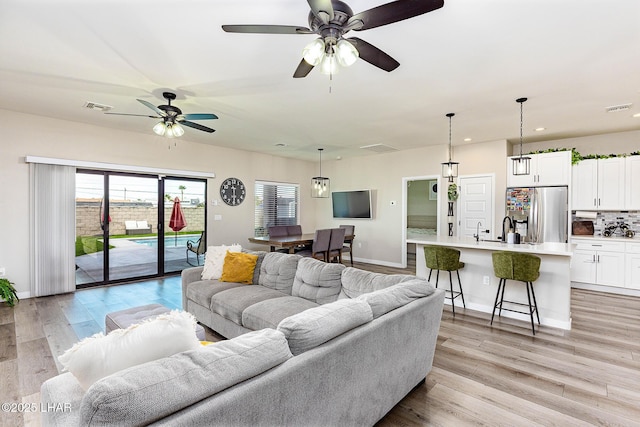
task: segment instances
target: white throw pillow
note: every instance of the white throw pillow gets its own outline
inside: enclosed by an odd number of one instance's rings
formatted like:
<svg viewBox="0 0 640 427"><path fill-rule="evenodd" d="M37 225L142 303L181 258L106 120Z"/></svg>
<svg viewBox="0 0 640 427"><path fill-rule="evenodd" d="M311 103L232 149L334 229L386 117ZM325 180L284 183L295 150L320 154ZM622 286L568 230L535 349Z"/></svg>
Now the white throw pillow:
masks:
<svg viewBox="0 0 640 427"><path fill-rule="evenodd" d="M205 257L205 261L201 277L204 280L219 279L222 274L225 258L227 251L234 252L241 252L242 246L238 244L228 246L224 245L216 246L208 246Z"/></svg>
<svg viewBox="0 0 640 427"><path fill-rule="evenodd" d="M87 338L76 344L58 358L64 369L72 373L82 387L86 390L95 382L102 378L124 369L185 351L200 348L201 345L196 335L195 328L196 319L189 313L176 310L133 325L126 329L117 329L105 336L101 333Z"/></svg>

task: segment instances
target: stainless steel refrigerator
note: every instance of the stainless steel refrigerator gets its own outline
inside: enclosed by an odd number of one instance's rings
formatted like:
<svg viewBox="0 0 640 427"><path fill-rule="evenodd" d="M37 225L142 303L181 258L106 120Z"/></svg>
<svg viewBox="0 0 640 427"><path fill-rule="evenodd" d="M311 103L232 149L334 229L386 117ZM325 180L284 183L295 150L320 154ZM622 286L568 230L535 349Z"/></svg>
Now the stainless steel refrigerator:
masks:
<svg viewBox="0 0 640 427"><path fill-rule="evenodd" d="M550 187L508 188L506 194L506 215L512 219L515 229L521 236L521 241L532 243L557 242L567 242L568 234L568 190L566 186Z"/></svg>

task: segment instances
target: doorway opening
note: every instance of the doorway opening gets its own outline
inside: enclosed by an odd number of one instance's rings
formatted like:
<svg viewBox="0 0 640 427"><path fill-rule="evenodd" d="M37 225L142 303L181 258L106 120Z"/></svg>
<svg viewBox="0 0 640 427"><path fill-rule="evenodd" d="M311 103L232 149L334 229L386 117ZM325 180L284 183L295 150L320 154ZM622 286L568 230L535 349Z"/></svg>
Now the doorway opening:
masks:
<svg viewBox="0 0 640 427"><path fill-rule="evenodd" d="M180 271L188 266L186 255L188 242L194 243L205 236L206 218L206 180L92 170L78 170L76 174L76 287L101 285L159 276ZM172 220L173 211L181 211L181 220L179 224Z"/></svg>
<svg viewBox="0 0 640 427"><path fill-rule="evenodd" d="M439 234L439 223L441 191L439 192L440 178L437 174L430 176L408 177L403 178L403 244L402 265L406 268L408 259L413 258L412 261L415 261L416 248L414 243L407 243L407 240L414 239L418 239L427 235L435 235Z"/></svg>

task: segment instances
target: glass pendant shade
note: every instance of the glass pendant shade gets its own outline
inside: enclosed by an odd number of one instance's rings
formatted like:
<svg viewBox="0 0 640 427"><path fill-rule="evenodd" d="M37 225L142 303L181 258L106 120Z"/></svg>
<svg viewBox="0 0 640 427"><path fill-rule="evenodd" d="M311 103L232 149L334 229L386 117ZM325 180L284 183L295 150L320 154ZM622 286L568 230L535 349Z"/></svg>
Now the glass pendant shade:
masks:
<svg viewBox="0 0 640 427"><path fill-rule="evenodd" d="M166 127L163 121L159 122L153 127L153 130L157 135L162 136L166 133Z"/></svg>
<svg viewBox="0 0 640 427"><path fill-rule="evenodd" d="M330 178L322 176L321 162L322 160L322 154L323 148L318 149L320 155L320 159L319 168L320 172L318 176L312 178L311 189L311 198L328 198L330 193Z"/></svg>
<svg viewBox="0 0 640 427"><path fill-rule="evenodd" d="M336 49L336 55L338 62L341 66L346 67L353 65L357 60L359 56L358 50L349 42L343 39L337 42Z"/></svg>
<svg viewBox="0 0 640 427"><path fill-rule="evenodd" d="M453 182L453 178L456 178L458 175L458 167L459 163L457 162L450 161L446 163L442 163L442 178L446 178L450 181L448 182Z"/></svg>
<svg viewBox="0 0 640 427"><path fill-rule="evenodd" d="M513 163L512 167L513 175L530 175L530 163L531 157L521 156L512 159Z"/></svg>
<svg viewBox="0 0 640 427"><path fill-rule="evenodd" d="M306 46L303 51L303 57L306 62L313 66L317 66L321 61L325 54L325 45L324 41L320 38L313 41Z"/></svg>
<svg viewBox="0 0 640 427"><path fill-rule="evenodd" d="M332 75L337 74L339 69L335 54L333 52L325 54L325 55L320 64L320 70L322 74L328 75Z"/></svg>
<svg viewBox="0 0 640 427"><path fill-rule="evenodd" d="M175 137L179 137L183 135L184 135L184 129L180 124L176 123L175 122L172 126L173 134Z"/></svg>
<svg viewBox="0 0 640 427"><path fill-rule="evenodd" d="M312 177L312 192L311 196L314 198L328 198L330 191L330 179L326 177Z"/></svg>

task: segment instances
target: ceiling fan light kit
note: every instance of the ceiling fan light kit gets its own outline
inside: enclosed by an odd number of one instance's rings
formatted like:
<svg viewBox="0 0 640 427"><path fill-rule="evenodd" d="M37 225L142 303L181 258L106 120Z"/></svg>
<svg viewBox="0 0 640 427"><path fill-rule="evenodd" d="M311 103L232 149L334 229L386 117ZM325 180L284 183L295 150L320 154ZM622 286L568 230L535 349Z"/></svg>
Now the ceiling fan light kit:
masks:
<svg viewBox="0 0 640 427"><path fill-rule="evenodd" d="M512 167L513 175L530 175L530 157L523 156L522 152L523 136L523 103L527 101L526 97L515 99L520 105L520 153L519 157L513 158L513 162Z"/></svg>
<svg viewBox="0 0 640 427"><path fill-rule="evenodd" d="M165 136L169 138L179 137L185 134L184 126L210 133L216 132L215 130L191 121L192 120L209 120L218 118L215 114L205 113L183 114L178 107L171 105L171 101L176 99L176 94L169 92L163 92L163 96L167 101L166 105L155 106L146 100L138 99L136 100L153 111L158 115L147 115L107 112L104 114L130 116L147 117L161 120L153 126L153 132L160 136Z"/></svg>
<svg viewBox="0 0 640 427"><path fill-rule="evenodd" d="M356 37L347 38L343 37L350 31L360 31L386 25L421 15L443 7L444 0L397 0L355 14L347 4L339 0L307 0L311 10L308 17L309 28L285 25L222 25L224 32L270 34L287 34L294 35L315 34L320 36L304 48L302 60L293 74L293 78L304 78L315 67L319 65L324 74L335 74L338 65L345 67L352 65L359 58L387 72L392 71L400 65L397 61L378 48Z"/></svg>

